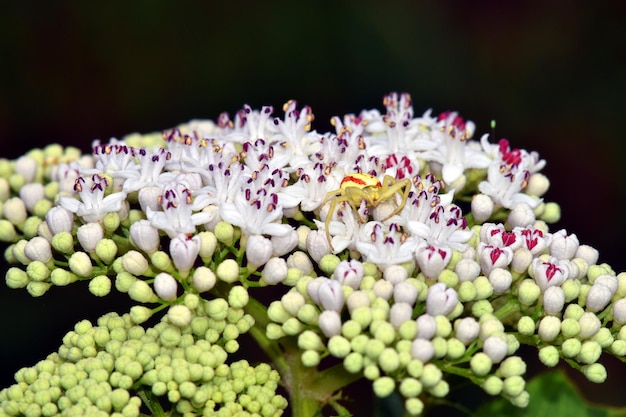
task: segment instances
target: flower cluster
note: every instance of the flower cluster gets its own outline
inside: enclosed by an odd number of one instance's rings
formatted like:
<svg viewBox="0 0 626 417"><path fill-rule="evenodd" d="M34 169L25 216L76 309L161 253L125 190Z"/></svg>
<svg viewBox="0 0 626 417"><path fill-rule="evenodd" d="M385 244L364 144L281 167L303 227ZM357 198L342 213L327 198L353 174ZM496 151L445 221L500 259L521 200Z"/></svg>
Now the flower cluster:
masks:
<svg viewBox="0 0 626 417"><path fill-rule="evenodd" d="M603 382L607 372L598 360L603 351L624 358L626 351L626 277L598 261L598 252L564 230L553 231L547 226L560 218L559 205L542 200L550 181L540 172L545 163L536 153L511 147L505 138L491 144L488 134L474 140L475 125L453 112L415 116L409 95L392 93L384 98L385 111L369 110L332 118L333 132L312 131L313 112L291 100L283 106L283 117L275 117L272 106L256 110L246 106L233 117L223 113L216 121L194 121L160 134L133 135L104 144L95 141L91 155L57 145L31 151L15 161L0 160L0 240L10 243L4 255L13 266L6 272L6 284L40 297L50 288L85 279L93 296L103 297L113 289L126 294L137 304L125 315L108 314L95 324L80 322L63 340L63 345L47 359L16 373L16 384L0 392L0 415L80 415L92 413L130 416L174 410L180 414L273 416L282 414L288 402L279 391L280 380L294 415L311 415L329 406L345 414L340 389L360 378L369 379L378 398L399 392L409 415L422 415L430 400L448 395L450 376L462 377L522 407L528 403L524 360L516 354L521 343L537 347L540 360L549 367L563 360L596 382ZM238 358L240 336L249 333L271 362L254 366Z"/></svg>

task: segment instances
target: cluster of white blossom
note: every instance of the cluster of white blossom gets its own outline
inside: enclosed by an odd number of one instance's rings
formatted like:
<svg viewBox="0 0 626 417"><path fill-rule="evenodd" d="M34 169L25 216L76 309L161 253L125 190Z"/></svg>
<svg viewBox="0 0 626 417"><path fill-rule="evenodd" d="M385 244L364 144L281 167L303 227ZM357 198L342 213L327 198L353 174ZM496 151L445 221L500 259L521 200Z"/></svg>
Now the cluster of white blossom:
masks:
<svg viewBox="0 0 626 417"><path fill-rule="evenodd" d="M102 413L128 416L169 407L179 413L279 416L288 404L276 391L280 374L294 411L330 406L345 411L334 393L361 376L370 380L379 398L398 390L410 415L421 415L426 401L449 394L448 375L465 377L492 395L503 395L519 407L527 405L524 359L515 355L521 343L537 347L542 363L554 367L562 358L594 381L603 382L607 373L598 360L603 351L624 358L626 351L626 274L616 274L607 264L598 264L598 252L563 230L551 231L547 225L559 219L559 206L542 200L550 182L540 171L545 164L536 153L510 147L506 139L490 144L487 134L474 141L475 125L452 112L415 117L409 95L392 93L384 98L385 111L369 110L332 118L333 132L312 131L313 112L290 101L284 105L282 119L268 106L256 111L246 106L232 119L224 113L215 121L194 121L158 135L133 135L103 144L95 141L91 155L57 145L31 151L15 161L0 160L0 240L10 243L4 255L13 266L6 272L6 284L40 297L51 287L88 279L90 292L101 298L115 288L137 303L126 316L104 316L96 326L81 321L56 353L36 366L18 371L15 385L0 392L0 415L79 415L91 408ZM230 359L239 349L239 335L250 332L277 370ZM159 323L149 328L145 321L166 309ZM321 389L319 381L332 373L334 382ZM303 385L310 384L309 398L300 393Z"/></svg>

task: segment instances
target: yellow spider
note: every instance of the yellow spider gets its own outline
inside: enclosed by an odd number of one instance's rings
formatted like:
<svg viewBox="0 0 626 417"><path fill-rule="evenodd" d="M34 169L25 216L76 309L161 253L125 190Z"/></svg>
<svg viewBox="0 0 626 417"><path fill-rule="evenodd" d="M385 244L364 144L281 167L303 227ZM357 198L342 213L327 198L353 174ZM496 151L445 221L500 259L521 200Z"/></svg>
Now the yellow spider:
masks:
<svg viewBox="0 0 626 417"><path fill-rule="evenodd" d="M410 179L406 178L398 181L394 178L388 175L385 176L382 182L374 176L364 173L352 173L343 178L339 189L327 193L322 204L322 207L326 202L331 201L325 223L325 233L331 249L333 251L329 230L329 225L337 204L344 202L348 203L351 207L356 217L360 223L366 222L357 211L364 200L368 207L373 208L377 207L379 204L392 198L396 193L400 193L401 199L399 203L395 198L393 200L396 206L393 210L383 221L399 213L405 205L411 188L411 184Z"/></svg>

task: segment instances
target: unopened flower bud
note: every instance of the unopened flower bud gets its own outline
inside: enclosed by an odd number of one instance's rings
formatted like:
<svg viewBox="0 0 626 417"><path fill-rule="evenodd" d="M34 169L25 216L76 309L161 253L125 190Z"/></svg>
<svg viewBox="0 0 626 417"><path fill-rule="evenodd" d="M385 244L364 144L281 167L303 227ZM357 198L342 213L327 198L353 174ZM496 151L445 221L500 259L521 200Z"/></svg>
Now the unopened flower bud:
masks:
<svg viewBox="0 0 626 417"><path fill-rule="evenodd" d="M160 244L160 240L158 230L147 220L143 219L137 221L130 226L130 236L133 244L146 253L151 254L158 250Z"/></svg>
<svg viewBox="0 0 626 417"><path fill-rule="evenodd" d="M195 263L199 253L200 247L200 238L196 235L191 238L183 235L180 235L172 239L171 239L169 248L170 254L175 267L182 276L186 276Z"/></svg>
<svg viewBox="0 0 626 417"><path fill-rule="evenodd" d="M28 215L24 202L18 197L13 197L4 202L2 206L2 213L5 218L15 225L21 225L26 219Z"/></svg>
<svg viewBox="0 0 626 417"><path fill-rule="evenodd" d="M130 317L133 323L137 324L141 324L148 320L152 315L152 310L144 306L132 306L130 310Z"/></svg>
<svg viewBox="0 0 626 417"><path fill-rule="evenodd" d="M269 259L266 263L263 269L262 273L262 277L264 281L271 285L275 285L281 282L287 278L289 269L288 270L287 262L282 258L273 257Z"/></svg>
<svg viewBox="0 0 626 417"><path fill-rule="evenodd" d="M301 270L306 275L310 275L313 271L313 265L307 254L301 251L296 251L287 258L287 264L288 268L297 268Z"/></svg>
<svg viewBox="0 0 626 417"><path fill-rule="evenodd" d="M428 314L433 316L440 315L446 315L452 312L458 302L458 298L456 292L453 288L446 288L445 284L441 283L437 283L429 288L426 303L426 310Z"/></svg>
<svg viewBox="0 0 626 417"><path fill-rule="evenodd" d="M405 322L411 320L411 316L413 311L412 305L404 302L397 302L390 308L390 321L393 326L397 329Z"/></svg>
<svg viewBox="0 0 626 417"><path fill-rule="evenodd" d="M588 310L592 312L598 312L604 309L608 304L611 300L613 293L610 288L605 285L601 284L594 284L589 289L587 293L586 300L586 305Z"/></svg>
<svg viewBox="0 0 626 417"><path fill-rule="evenodd" d="M484 376L488 374L491 370L493 363L487 354L483 352L478 352L471 357L470 364L470 368L475 375L480 376Z"/></svg>
<svg viewBox="0 0 626 417"><path fill-rule="evenodd" d="M343 261L339 262L334 270L332 277L335 280L354 289L358 289L364 275L363 271L363 267L362 263L356 260L351 260L349 261Z"/></svg>
<svg viewBox="0 0 626 417"><path fill-rule="evenodd" d="M292 251L298 244L298 233L292 229L287 234L280 236L271 236L271 243L273 252L273 256L279 257L284 255Z"/></svg>
<svg viewBox="0 0 626 417"><path fill-rule="evenodd" d="M379 398L384 398L392 394L396 387L395 382L393 379L387 376L384 376L374 381L372 387L375 395Z"/></svg>
<svg viewBox="0 0 626 417"><path fill-rule="evenodd" d="M105 275L100 275L90 280L89 285L89 291L94 295L98 297L103 297L109 294L111 290L112 285L111 281L109 277Z"/></svg>
<svg viewBox="0 0 626 417"><path fill-rule="evenodd" d="M599 384L605 382L607 377L607 373L606 369L602 364L598 363L593 363L582 367L581 370L588 380L594 383L598 383Z"/></svg>
<svg viewBox="0 0 626 417"><path fill-rule="evenodd" d="M458 278L461 282L472 281L479 276L480 272L480 266L475 260L471 259L461 259L456 265L454 270L457 274Z"/></svg>
<svg viewBox="0 0 626 417"><path fill-rule="evenodd" d="M183 328L187 326L191 323L192 318L192 314L189 308L182 304L177 304L169 307L167 315L169 321L173 324L178 327Z"/></svg>
<svg viewBox="0 0 626 417"><path fill-rule="evenodd" d="M293 316L297 316L298 312L302 306L306 303L304 296L298 292L293 290L288 292L281 297L281 303L286 311Z"/></svg>
<svg viewBox="0 0 626 417"><path fill-rule="evenodd" d="M44 187L41 183L29 183L21 187L19 191L19 196L24 203L28 211L34 212L34 208L36 203L41 200L45 198Z"/></svg>
<svg viewBox="0 0 626 417"><path fill-rule="evenodd" d="M246 255L249 267L256 269L256 267L263 265L270 259L273 250L271 240L259 234L248 237L246 244Z"/></svg>
<svg viewBox="0 0 626 417"><path fill-rule="evenodd" d="M14 241L17 235L14 225L9 221L5 219L0 219L0 241L7 242Z"/></svg>
<svg viewBox="0 0 626 417"><path fill-rule="evenodd" d="M577 237L575 234L567 235L567 232L563 229L557 232L552 234L552 240L550 246L550 255L560 260L565 259L569 259L573 258L579 246L579 242Z"/></svg>
<svg viewBox="0 0 626 417"><path fill-rule="evenodd" d="M234 227L229 223L222 221L217 223L213 232L215 235L218 241L223 243L227 245L231 245L233 241L234 237Z"/></svg>
<svg viewBox="0 0 626 417"><path fill-rule="evenodd" d="M587 272L587 276L589 280L589 282L593 283L597 277L607 274L610 275L615 275L614 270L613 272L609 265L605 264L601 264L599 265L590 265Z"/></svg>
<svg viewBox="0 0 626 417"><path fill-rule="evenodd" d="M507 223L511 228L520 227L527 227L533 224L536 220L535 215L532 208L526 203L517 203L511 210L507 219Z"/></svg>
<svg viewBox="0 0 626 417"><path fill-rule="evenodd" d="M481 386L486 393L493 396L498 395L502 392L503 383L502 379L494 375L491 375L486 379Z"/></svg>
<svg viewBox="0 0 626 417"><path fill-rule="evenodd" d="M421 339L431 339L435 335L437 328L437 324L435 319L432 315L426 314L421 314L416 320L417 325L418 329L417 337Z"/></svg>
<svg viewBox="0 0 626 417"><path fill-rule="evenodd" d="M17 159L15 163L15 172L23 176L25 182L28 183L33 182L37 174L38 167L38 163L33 157L25 155Z"/></svg>
<svg viewBox="0 0 626 417"><path fill-rule="evenodd" d="M135 280L129 288L128 293L131 299L143 303L153 303L158 301L158 297L153 291L151 287L143 280Z"/></svg>
<svg viewBox="0 0 626 417"><path fill-rule="evenodd" d="M475 340L478 335L480 330L480 326L478 322L472 317L466 317L455 322L455 337L466 345L468 345Z"/></svg>
<svg viewBox="0 0 626 417"><path fill-rule="evenodd" d="M318 323L319 327L322 331L326 337L331 337L340 334L342 326L341 319L338 312L334 310L325 310L319 315L318 319Z"/></svg>
<svg viewBox="0 0 626 417"><path fill-rule="evenodd" d="M155 186L147 186L141 188L138 192L138 201L143 212L147 212L149 208L152 211L156 211L160 210L160 206L158 202L159 197L164 193L161 187Z"/></svg>
<svg viewBox="0 0 626 417"><path fill-rule="evenodd" d="M532 253L525 247L518 247L514 252L513 258L511 264L511 270L519 274L526 272L531 263L532 263L533 257Z"/></svg>
<svg viewBox="0 0 626 417"><path fill-rule="evenodd" d="M386 300L390 299L394 292L394 287L389 281L383 280L378 280L374 285L373 290L377 297Z"/></svg>
<svg viewBox="0 0 626 417"><path fill-rule="evenodd" d="M528 178L528 183L525 189L526 193L534 196L539 197L543 196L548 189L550 185L549 179L544 175L540 173L534 173Z"/></svg>
<svg viewBox="0 0 626 417"><path fill-rule="evenodd" d="M599 256L599 251L596 249L588 245L579 245L574 255L576 258L580 258L584 260L588 265L594 265L597 263Z"/></svg>
<svg viewBox="0 0 626 417"><path fill-rule="evenodd" d="M552 316L544 316L539 323L538 334L542 341L549 342L555 339L559 335L561 327L561 321L558 317Z"/></svg>
<svg viewBox="0 0 626 417"><path fill-rule="evenodd" d="M233 283L239 280L239 266L236 260L232 259L226 259L220 263L217 267L216 272L216 276L221 280L227 283Z"/></svg>
<svg viewBox="0 0 626 417"><path fill-rule="evenodd" d="M124 270L136 276L140 276L144 274L149 268L148 262L140 252L134 250L130 250L122 256L122 265Z"/></svg>
<svg viewBox="0 0 626 417"><path fill-rule="evenodd" d="M613 304L613 320L621 324L626 323L626 298L622 298L618 300Z"/></svg>
<svg viewBox="0 0 626 417"><path fill-rule="evenodd" d="M483 342L483 350L489 357L493 363L498 363L504 359L508 352L508 346L506 341L500 337L496 336L490 336Z"/></svg>
<svg viewBox="0 0 626 417"><path fill-rule="evenodd" d="M501 294L509 290L512 282L512 276L510 272L506 269L499 268L495 268L490 271L488 279L493 288L494 294Z"/></svg>
<svg viewBox="0 0 626 417"><path fill-rule="evenodd" d="M394 286L399 283L404 282L408 278L408 274L407 270L403 267L399 265L390 265L386 267L383 273L384 279L394 285Z"/></svg>
<svg viewBox="0 0 626 417"><path fill-rule="evenodd" d="M25 255L30 259L34 261L38 261L46 263L52 259L52 255L50 243L42 237L37 236L33 238L25 245L24 250Z"/></svg>
<svg viewBox="0 0 626 417"><path fill-rule="evenodd" d="M77 231L77 238L79 242L85 251L89 252L93 252L98 242L104 238L104 231L99 223L87 223L80 226Z"/></svg>
<svg viewBox="0 0 626 417"><path fill-rule="evenodd" d="M70 257L68 261L69 267L71 271L80 277L86 278L91 276L93 269L92 265L91 260L88 255L84 252L74 252Z"/></svg>
<svg viewBox="0 0 626 417"><path fill-rule="evenodd" d="M406 303L410 305L414 305L417 299L418 294L418 290L412 283L406 282L401 282L395 285L393 292L394 301L398 303Z"/></svg>
<svg viewBox="0 0 626 417"><path fill-rule="evenodd" d="M484 222L490 217L493 212L494 208L494 204L492 198L484 194L476 194L472 197L471 206L471 211L475 221L478 225Z"/></svg>
<svg viewBox="0 0 626 417"><path fill-rule="evenodd" d="M50 276L50 280L54 285L59 286L65 286L77 280L77 276L74 274L66 270L60 268L56 268L51 272Z"/></svg>
<svg viewBox="0 0 626 417"><path fill-rule="evenodd" d="M545 291L543 295L543 303L544 309L546 313L552 315L556 315L560 314L563 308L565 301L565 294L561 287L548 287Z"/></svg>
<svg viewBox="0 0 626 417"><path fill-rule="evenodd" d="M337 255L333 254L326 254L319 260L318 265L324 274L331 276L339 264L341 260Z"/></svg>
<svg viewBox="0 0 626 417"><path fill-rule="evenodd" d="M579 337L582 339L589 339L597 333L601 327L601 323L597 316L592 312L586 312L578 319L580 326L580 330Z"/></svg>
<svg viewBox="0 0 626 417"><path fill-rule="evenodd" d="M452 250L445 248L437 248L431 245L425 245L417 248L416 253L416 259L421 271L427 278L436 279L448 264L452 257Z"/></svg>
<svg viewBox="0 0 626 417"><path fill-rule="evenodd" d="M330 245L326 238L325 232L318 230L313 230L308 233L306 240L306 250L315 262L319 262L323 256L331 253Z"/></svg>
<svg viewBox="0 0 626 417"><path fill-rule="evenodd" d="M102 262L106 264L109 264L113 262L117 254L118 248L114 241L111 239L101 239L97 244L95 248L95 253Z"/></svg>
<svg viewBox="0 0 626 417"><path fill-rule="evenodd" d="M518 298L521 304L524 305L529 306L535 303L541 294L541 289L534 281L529 279L524 279L520 284L518 291Z"/></svg>
<svg viewBox="0 0 626 417"><path fill-rule="evenodd" d="M578 361L585 364L591 364L597 362L602 352L602 348L598 342L592 341L586 341L582 343L581 350L577 357Z"/></svg>
<svg viewBox="0 0 626 417"><path fill-rule="evenodd" d="M360 307L369 307L371 303L370 297L366 292L362 291L355 291L349 295L346 300L346 304L348 309L351 313L356 309Z"/></svg>
<svg viewBox="0 0 626 417"><path fill-rule="evenodd" d="M232 287L228 294L228 302L232 309L233 308L242 309L248 304L249 300L249 295L247 290L243 286L237 285Z"/></svg>
<svg viewBox="0 0 626 417"><path fill-rule="evenodd" d="M8 287L13 289L24 288L31 281L25 271L19 268L15 267L10 267L6 273L5 280Z"/></svg>
<svg viewBox="0 0 626 417"><path fill-rule="evenodd" d="M170 274L166 273L159 273L155 278L153 284L154 290L161 299L165 301L174 301L177 296L178 284L176 280Z"/></svg>
<svg viewBox="0 0 626 417"><path fill-rule="evenodd" d="M329 279L325 279L320 285L317 292L319 303L325 310L332 310L340 312L344 304L344 298L342 286L339 282Z"/></svg>
<svg viewBox="0 0 626 417"><path fill-rule="evenodd" d="M428 362L435 354L435 349L432 342L429 340L418 338L412 342L411 349L411 356L415 359L417 359L424 363Z"/></svg>

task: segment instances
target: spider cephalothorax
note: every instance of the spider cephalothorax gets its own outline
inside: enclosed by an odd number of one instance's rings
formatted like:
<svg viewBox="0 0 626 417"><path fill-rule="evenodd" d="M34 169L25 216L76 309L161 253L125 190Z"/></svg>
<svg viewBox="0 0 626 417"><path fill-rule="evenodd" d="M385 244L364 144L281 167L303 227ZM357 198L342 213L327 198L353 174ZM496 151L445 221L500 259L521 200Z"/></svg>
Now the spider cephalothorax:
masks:
<svg viewBox="0 0 626 417"><path fill-rule="evenodd" d="M385 175L382 182L376 177L372 175L364 173L352 173L343 178L339 189L327 193L323 202L322 207L326 202L330 202L328 213L325 221L325 233L331 249L333 249L329 231L329 225L332 217L339 203L345 202L350 205L358 221L362 223L366 221L359 213L358 211L364 201L368 208L374 208L383 202L388 201L396 194L400 194L400 200L393 199L393 203L396 207L382 220L384 221L397 214L402 210L406 203L411 186L410 179L406 178L401 180L397 180L389 175Z"/></svg>

